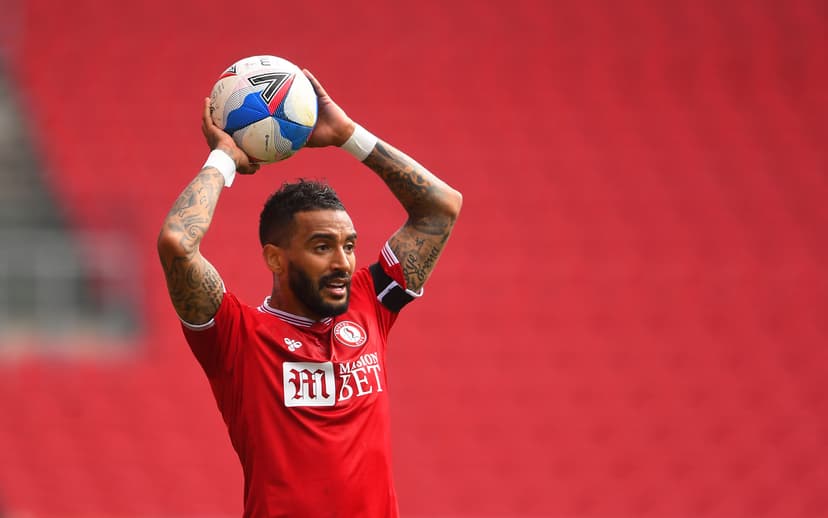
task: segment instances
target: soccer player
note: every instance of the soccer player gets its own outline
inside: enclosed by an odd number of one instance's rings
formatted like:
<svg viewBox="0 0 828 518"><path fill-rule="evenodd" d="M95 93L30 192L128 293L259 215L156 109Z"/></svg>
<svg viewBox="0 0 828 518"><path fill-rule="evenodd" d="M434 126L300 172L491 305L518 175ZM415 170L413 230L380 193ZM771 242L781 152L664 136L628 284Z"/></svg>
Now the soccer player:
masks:
<svg viewBox="0 0 828 518"><path fill-rule="evenodd" d="M355 269L356 227L331 187L311 180L285 184L267 200L261 214L259 231L264 263L272 274L272 290L258 307L247 306L228 290L216 269L201 255L200 244L209 227L222 190L232 184L236 173L250 174L259 169L211 119L206 99L201 127L211 151L206 164L178 198L164 221L157 244L170 296L188 344L206 374L244 472L244 517L302 517L385 518L399 516L391 471L386 346L387 335L404 305L419 297L447 241L461 207L461 195L415 161L353 122L308 71L304 71L318 93L318 121L307 145L311 147L339 146L356 157L381 178L406 211L409 218L388 240L371 266Z"/></svg>

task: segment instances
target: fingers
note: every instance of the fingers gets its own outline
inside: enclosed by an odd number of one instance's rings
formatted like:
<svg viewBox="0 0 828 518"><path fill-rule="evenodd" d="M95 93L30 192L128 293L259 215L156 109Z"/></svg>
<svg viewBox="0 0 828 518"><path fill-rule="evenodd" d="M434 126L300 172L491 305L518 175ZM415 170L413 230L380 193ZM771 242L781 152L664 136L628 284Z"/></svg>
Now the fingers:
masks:
<svg viewBox="0 0 828 518"><path fill-rule="evenodd" d="M210 112L210 99L205 97L204 102L204 107L202 115L202 131L206 136L209 129L213 124Z"/></svg>
<svg viewBox="0 0 828 518"><path fill-rule="evenodd" d="M256 173L260 168L260 164L256 163L251 163L237 168L237 173L245 175L251 175Z"/></svg>
<svg viewBox="0 0 828 518"><path fill-rule="evenodd" d="M319 81L315 77L308 69L302 69L303 72L308 79L311 83L318 97L322 97L328 95L324 89Z"/></svg>

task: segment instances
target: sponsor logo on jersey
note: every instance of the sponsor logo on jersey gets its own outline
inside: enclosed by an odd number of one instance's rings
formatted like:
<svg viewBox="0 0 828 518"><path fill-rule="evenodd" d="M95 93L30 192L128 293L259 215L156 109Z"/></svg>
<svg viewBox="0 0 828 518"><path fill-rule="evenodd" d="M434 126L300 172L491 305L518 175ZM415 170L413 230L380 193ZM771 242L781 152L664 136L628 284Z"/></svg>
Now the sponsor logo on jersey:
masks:
<svg viewBox="0 0 828 518"><path fill-rule="evenodd" d="M349 347L358 348L365 344L367 338L367 334L363 328L357 323L350 321L341 321L335 325L333 333L338 342Z"/></svg>
<svg viewBox="0 0 828 518"><path fill-rule="evenodd" d="M333 362L285 362L283 365L284 395L286 407L322 407L335 406L335 383Z"/></svg>
<svg viewBox="0 0 828 518"><path fill-rule="evenodd" d="M381 368L379 360L379 355L376 353L368 353L362 355L356 360L338 364L338 372L341 382L338 401L345 401L355 396L360 397L369 394L383 391L381 380Z"/></svg>
<svg viewBox="0 0 828 518"><path fill-rule="evenodd" d="M335 364L331 362L287 362L283 364L285 407L331 407L338 403L372 394L383 392L382 379L382 370L378 353L366 353L353 360ZM337 380L339 384L338 392L336 386Z"/></svg>

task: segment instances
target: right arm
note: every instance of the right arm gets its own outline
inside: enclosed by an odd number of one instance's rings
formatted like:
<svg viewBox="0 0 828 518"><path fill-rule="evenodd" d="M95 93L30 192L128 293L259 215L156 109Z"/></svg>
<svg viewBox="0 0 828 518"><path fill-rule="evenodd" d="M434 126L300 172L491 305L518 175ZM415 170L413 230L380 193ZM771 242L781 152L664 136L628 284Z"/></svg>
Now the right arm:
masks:
<svg viewBox="0 0 828 518"><path fill-rule="evenodd" d="M179 196L164 221L158 239L157 246L171 301L179 317L185 322L196 325L206 323L216 314L223 297L223 282L217 271L200 252L200 243L210 226L225 180L224 176L214 167L204 167ZM231 137L213 124L209 111L209 100L205 98L205 105L202 117L202 130L211 150L221 150L232 158L238 172L244 174L252 174L258 169L258 165L251 165L248 158L236 145Z"/></svg>
<svg viewBox="0 0 828 518"><path fill-rule="evenodd" d="M200 252L200 243L209 228L224 182L222 175L214 168L203 168L179 196L166 218L158 238L158 251L166 279L169 296L176 311L180 318L189 324L202 324L207 322L216 314L223 296L222 280L217 271Z"/></svg>

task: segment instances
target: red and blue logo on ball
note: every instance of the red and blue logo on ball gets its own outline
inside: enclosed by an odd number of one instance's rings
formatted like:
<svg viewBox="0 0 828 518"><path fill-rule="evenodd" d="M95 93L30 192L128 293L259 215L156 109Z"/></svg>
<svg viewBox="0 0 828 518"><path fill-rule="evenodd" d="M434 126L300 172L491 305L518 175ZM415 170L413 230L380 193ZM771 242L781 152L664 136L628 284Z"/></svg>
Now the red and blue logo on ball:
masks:
<svg viewBox="0 0 828 518"><path fill-rule="evenodd" d="M313 128L291 121L284 112L284 102L294 80L295 74L283 72L268 72L251 76L247 78L252 87L261 87L245 96L241 106L228 113L224 130L231 134L240 129L271 116L278 124L281 135L291 142L291 147L294 152L300 149L306 142ZM225 75L232 75L235 71L228 70Z"/></svg>

